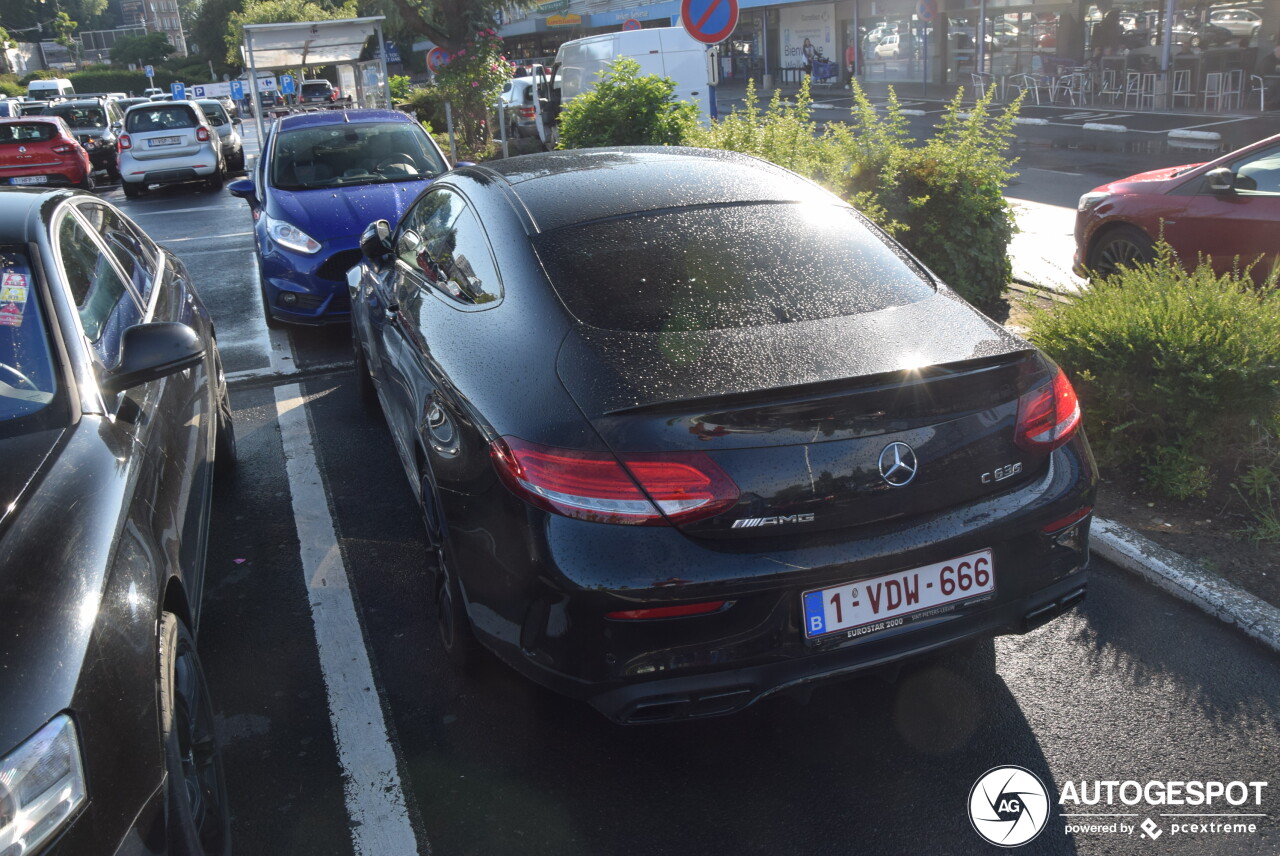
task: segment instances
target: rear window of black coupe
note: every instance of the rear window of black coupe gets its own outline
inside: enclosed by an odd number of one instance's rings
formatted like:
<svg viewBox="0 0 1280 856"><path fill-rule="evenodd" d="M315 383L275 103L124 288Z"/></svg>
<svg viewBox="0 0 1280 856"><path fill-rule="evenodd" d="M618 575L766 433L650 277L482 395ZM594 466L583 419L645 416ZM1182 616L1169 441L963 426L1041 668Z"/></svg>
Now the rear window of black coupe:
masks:
<svg viewBox="0 0 1280 856"><path fill-rule="evenodd" d="M533 239L556 291L571 313L588 325L604 329L633 332L676 332L760 326L865 313L921 301L935 292L913 264L883 240L852 209L808 203L773 203L695 207L608 219L551 231Z"/></svg>

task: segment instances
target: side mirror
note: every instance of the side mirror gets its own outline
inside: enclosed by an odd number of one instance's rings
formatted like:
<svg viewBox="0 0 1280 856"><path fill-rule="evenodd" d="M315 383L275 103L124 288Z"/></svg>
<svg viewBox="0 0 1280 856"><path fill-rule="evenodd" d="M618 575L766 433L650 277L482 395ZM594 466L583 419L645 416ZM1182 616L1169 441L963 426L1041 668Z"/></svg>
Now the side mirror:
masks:
<svg viewBox="0 0 1280 856"><path fill-rule="evenodd" d="M1220 167L1205 173L1206 184L1209 190L1214 193L1231 193L1235 187L1235 176L1228 167Z"/></svg>
<svg viewBox="0 0 1280 856"><path fill-rule="evenodd" d="M245 178L236 180L227 186L228 191L231 195L245 200L251 205L257 205L256 188L252 179Z"/></svg>
<svg viewBox="0 0 1280 856"><path fill-rule="evenodd" d="M126 330L122 337L120 364L102 382L104 392L111 394L202 364L205 354L205 347L194 330L185 324L174 322L157 322L136 325Z"/></svg>
<svg viewBox="0 0 1280 856"><path fill-rule="evenodd" d="M393 250L391 237L392 231L388 221L383 218L368 225L362 234L359 243L360 248L364 256L374 262L381 262L393 254Z"/></svg>

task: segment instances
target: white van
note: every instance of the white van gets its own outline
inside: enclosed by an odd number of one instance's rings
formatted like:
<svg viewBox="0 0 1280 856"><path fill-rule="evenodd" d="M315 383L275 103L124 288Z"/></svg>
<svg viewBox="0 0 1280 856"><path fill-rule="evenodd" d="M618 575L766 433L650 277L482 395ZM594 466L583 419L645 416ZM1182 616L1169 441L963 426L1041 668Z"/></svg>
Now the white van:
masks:
<svg viewBox="0 0 1280 856"><path fill-rule="evenodd" d="M700 122L717 117L714 85L719 82L718 51L698 42L681 27L667 27L613 32L564 42L557 52L554 65L549 69L535 66L534 73L538 88L537 121L539 136L548 147L553 146L558 136L555 128L560 108L573 98L591 88L611 63L622 56L639 62L641 75L656 75L671 78L675 84L674 97L698 106Z"/></svg>
<svg viewBox="0 0 1280 856"><path fill-rule="evenodd" d="M27 100L58 100L75 97L76 93L70 80L63 78L55 78L51 79L40 79L29 81Z"/></svg>

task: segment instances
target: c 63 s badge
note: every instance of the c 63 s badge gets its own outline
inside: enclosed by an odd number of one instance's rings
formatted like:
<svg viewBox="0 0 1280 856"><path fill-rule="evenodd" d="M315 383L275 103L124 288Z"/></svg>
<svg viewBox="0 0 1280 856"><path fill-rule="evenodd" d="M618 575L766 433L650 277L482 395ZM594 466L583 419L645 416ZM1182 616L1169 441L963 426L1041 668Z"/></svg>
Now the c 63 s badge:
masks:
<svg viewBox="0 0 1280 856"><path fill-rule="evenodd" d="M731 528L749 528L782 524L809 523L813 522L815 517L814 512L790 515L756 518L745 518L734 521Z"/></svg>
<svg viewBox="0 0 1280 856"><path fill-rule="evenodd" d="M1022 471L1022 466L1021 462L1015 462L981 474L981 483L986 484L998 482L1004 480L1017 474Z"/></svg>

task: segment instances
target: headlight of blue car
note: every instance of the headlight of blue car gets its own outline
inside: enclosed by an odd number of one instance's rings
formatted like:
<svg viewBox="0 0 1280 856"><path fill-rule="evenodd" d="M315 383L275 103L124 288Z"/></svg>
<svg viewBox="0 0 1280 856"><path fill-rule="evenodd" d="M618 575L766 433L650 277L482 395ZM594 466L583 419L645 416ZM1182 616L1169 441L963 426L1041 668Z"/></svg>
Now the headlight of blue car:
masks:
<svg viewBox="0 0 1280 856"><path fill-rule="evenodd" d="M0 854L35 852L69 820L86 799L86 788L78 737L72 720L67 715L58 715L33 736L0 761Z"/></svg>
<svg viewBox="0 0 1280 856"><path fill-rule="evenodd" d="M266 221L267 232L271 239L285 248L302 253L313 254L321 250L321 244L307 234L290 223L267 216Z"/></svg>

